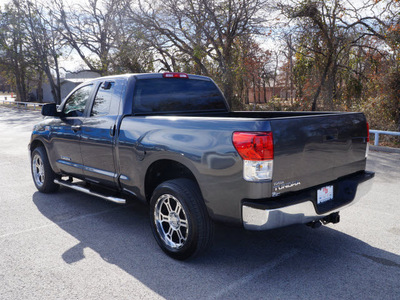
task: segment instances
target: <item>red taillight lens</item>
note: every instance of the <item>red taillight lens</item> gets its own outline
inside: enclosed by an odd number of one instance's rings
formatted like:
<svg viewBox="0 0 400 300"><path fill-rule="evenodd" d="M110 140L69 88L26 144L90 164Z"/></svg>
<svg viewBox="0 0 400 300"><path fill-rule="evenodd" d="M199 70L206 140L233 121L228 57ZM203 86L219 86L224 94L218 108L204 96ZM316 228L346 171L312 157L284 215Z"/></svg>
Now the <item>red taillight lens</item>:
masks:
<svg viewBox="0 0 400 300"><path fill-rule="evenodd" d="M171 72L165 72L167 73L163 73L163 77L166 78L187 78L185 79L190 78L187 76L189 75L185 73Z"/></svg>
<svg viewBox="0 0 400 300"><path fill-rule="evenodd" d="M245 160L256 161L268 160L272 160L274 155L273 146L273 139L272 132L234 132L233 137L233 144L235 148L238 152L241 157Z"/></svg>
<svg viewBox="0 0 400 300"><path fill-rule="evenodd" d="M370 140L370 130L369 132L370 129L368 121L367 124L367 144Z"/></svg>

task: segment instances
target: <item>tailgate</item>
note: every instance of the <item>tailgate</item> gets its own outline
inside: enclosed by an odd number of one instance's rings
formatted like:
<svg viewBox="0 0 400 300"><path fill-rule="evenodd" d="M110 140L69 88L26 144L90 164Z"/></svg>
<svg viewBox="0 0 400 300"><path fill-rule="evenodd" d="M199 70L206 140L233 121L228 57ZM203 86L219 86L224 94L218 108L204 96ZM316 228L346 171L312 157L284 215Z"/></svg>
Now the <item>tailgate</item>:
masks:
<svg viewBox="0 0 400 300"><path fill-rule="evenodd" d="M340 177L354 173L365 169L366 159L367 129L365 116L361 113L333 113L320 115L271 119L271 125L274 142L274 154L272 188L272 195L277 196L287 192L300 190L319 185L335 180Z"/></svg>

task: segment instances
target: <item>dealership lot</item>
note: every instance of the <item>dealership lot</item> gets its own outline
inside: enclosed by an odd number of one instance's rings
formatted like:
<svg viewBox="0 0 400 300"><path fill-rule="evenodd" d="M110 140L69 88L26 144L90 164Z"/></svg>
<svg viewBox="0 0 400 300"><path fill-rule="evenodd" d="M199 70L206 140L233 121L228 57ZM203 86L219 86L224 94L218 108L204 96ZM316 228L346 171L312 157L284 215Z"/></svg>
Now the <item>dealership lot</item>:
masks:
<svg viewBox="0 0 400 300"><path fill-rule="evenodd" d="M398 299L400 291L400 154L392 153L370 152L368 169L377 172L371 192L358 203L341 213L341 223L334 225L329 225L315 230L305 226L294 226L267 232L251 232L219 225L216 229L214 245L205 255L187 262L174 261L162 253L152 236L149 225L147 207L139 202L122 206L63 188L57 194L45 195L37 192L31 179L27 146L32 126L41 119L41 113L0 106L0 299L158 299L230 299L234 298L263 299L308 299L313 298L338 299Z"/></svg>

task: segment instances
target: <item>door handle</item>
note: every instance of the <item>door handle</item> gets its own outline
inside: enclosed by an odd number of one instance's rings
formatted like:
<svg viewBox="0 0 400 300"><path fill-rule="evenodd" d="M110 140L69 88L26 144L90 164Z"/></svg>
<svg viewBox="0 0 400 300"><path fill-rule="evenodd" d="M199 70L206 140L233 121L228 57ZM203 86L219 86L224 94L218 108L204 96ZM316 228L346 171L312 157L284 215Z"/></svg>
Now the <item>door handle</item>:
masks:
<svg viewBox="0 0 400 300"><path fill-rule="evenodd" d="M81 125L72 125L71 127L74 132L78 132L77 131L81 130Z"/></svg>
<svg viewBox="0 0 400 300"><path fill-rule="evenodd" d="M116 125L114 125L110 127L110 136L112 136L112 138L115 134L116 129Z"/></svg>

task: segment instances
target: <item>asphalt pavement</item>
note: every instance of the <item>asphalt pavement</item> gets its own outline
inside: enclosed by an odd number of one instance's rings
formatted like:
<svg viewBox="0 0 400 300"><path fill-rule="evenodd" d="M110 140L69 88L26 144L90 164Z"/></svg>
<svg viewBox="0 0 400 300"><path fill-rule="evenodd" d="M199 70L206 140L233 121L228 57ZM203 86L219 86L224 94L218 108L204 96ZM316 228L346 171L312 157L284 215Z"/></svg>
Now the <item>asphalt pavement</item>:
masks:
<svg viewBox="0 0 400 300"><path fill-rule="evenodd" d="M341 213L341 223L314 229L301 225L263 232L252 232L220 225L216 226L215 240L212 248L202 256L186 262L175 261L164 254L157 245L150 231L147 207L139 202L122 206L64 188L55 194L48 195L37 192L31 177L27 145L33 125L41 119L40 113L0 106L0 299L287 299L400 299L400 153L369 152L368 169L377 172L371 192L357 203Z"/></svg>

